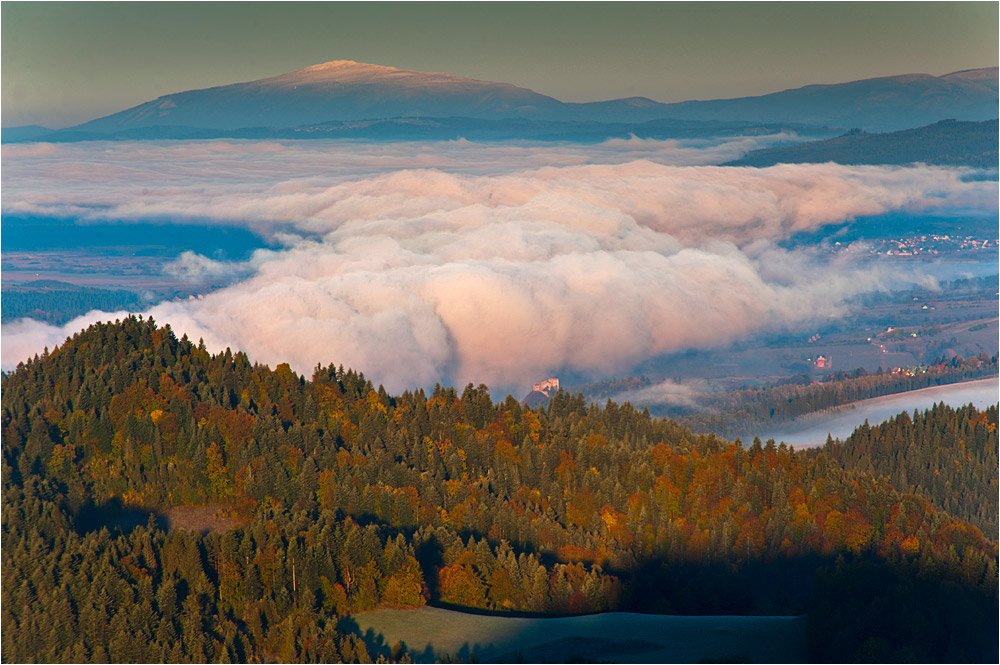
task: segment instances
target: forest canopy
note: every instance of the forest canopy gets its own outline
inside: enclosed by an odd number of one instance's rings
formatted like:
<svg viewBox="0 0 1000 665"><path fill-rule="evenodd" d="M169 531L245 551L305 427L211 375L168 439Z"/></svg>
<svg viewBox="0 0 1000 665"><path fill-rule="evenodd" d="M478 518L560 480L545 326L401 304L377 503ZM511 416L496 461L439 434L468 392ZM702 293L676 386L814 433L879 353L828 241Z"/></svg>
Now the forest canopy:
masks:
<svg viewBox="0 0 1000 665"><path fill-rule="evenodd" d="M611 610L680 614L807 614L813 659L963 661L997 659L997 512L964 510L976 501L995 501L997 410L939 408L858 433L842 445L805 453L758 439L745 448L613 402L587 405L582 396L559 391L545 407L526 408L511 397L496 403L485 386L408 391L394 397L351 368L318 366L307 379L283 364L271 369L229 350L216 355L146 318L96 325L3 376L3 528L2 656L13 661L364 661L377 657L364 642L338 623L345 615L378 607L441 606L503 613L574 614ZM921 453L922 464L946 474L948 487L905 466L877 466L874 451L939 448L959 434L968 472L952 472L953 455ZM171 509L208 505L235 524L226 530L165 528ZM988 536L961 516L993 529Z"/></svg>

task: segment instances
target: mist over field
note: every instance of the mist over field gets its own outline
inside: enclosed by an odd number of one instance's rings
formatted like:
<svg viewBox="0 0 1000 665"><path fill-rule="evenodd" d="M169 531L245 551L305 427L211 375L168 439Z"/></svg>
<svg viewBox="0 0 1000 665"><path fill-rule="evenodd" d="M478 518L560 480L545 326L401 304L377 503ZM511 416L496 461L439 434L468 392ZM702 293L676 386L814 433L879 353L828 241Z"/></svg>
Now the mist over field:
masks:
<svg viewBox="0 0 1000 665"><path fill-rule="evenodd" d="M384 144L207 141L203 142L35 144L3 146L3 214L128 223L214 224L249 228L271 245L239 263L185 251L166 270L194 280L208 276L229 283L199 300L159 303L146 313L218 351L230 345L269 365L287 361L300 373L331 362L359 369L391 390L442 383L486 383L503 395L559 371L606 376L668 351L725 344L760 332L792 330L845 314L847 297L896 284L901 275L778 245L790 235L855 218L896 211L997 210L996 182L977 181L969 168L783 165L762 169L712 166L759 146L789 140L786 135L721 142L614 140L596 146L519 144L480 145L467 142ZM28 320L3 325L3 367L9 368L94 321L114 319L116 314L91 313L59 328Z"/></svg>

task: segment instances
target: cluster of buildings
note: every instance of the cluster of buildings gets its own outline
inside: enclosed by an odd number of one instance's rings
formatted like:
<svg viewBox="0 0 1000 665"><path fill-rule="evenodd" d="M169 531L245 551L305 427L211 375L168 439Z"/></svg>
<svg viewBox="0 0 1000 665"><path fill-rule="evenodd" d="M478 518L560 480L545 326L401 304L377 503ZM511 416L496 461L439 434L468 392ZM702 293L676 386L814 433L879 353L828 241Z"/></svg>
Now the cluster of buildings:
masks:
<svg viewBox="0 0 1000 665"><path fill-rule="evenodd" d="M865 253L872 255L899 256L936 256L940 254L956 252L997 252L1000 241L977 238L973 236L960 236L927 234L905 238L853 242L848 244L834 243L833 251Z"/></svg>

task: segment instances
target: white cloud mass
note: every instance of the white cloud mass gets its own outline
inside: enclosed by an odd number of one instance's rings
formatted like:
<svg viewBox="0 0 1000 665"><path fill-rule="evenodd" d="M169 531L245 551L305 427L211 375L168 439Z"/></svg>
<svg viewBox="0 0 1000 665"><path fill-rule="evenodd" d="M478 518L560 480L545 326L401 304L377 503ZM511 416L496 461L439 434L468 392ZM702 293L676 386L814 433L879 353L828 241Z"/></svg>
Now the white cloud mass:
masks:
<svg viewBox="0 0 1000 665"><path fill-rule="evenodd" d="M222 263L187 252L171 268L192 277L227 274L240 280L199 300L160 303L147 313L216 351L230 345L269 365L286 361L302 373L332 361L356 368L393 390L442 382L480 382L514 392L561 369L606 374L674 349L721 344L763 331L789 329L843 314L846 297L882 286L884 276L871 270L816 261L805 252L781 249L774 243L794 233L864 215L949 208L997 209L995 183L971 181L962 169L788 165L763 169L708 166L761 144L755 138L714 144L631 139L592 146L447 143L390 144L233 142L101 143L42 147L3 146L3 213L66 215L92 220L192 222L246 226L272 241L277 249L259 250L244 264ZM61 328L26 321L3 326L3 366L8 367L105 315L94 312Z"/></svg>

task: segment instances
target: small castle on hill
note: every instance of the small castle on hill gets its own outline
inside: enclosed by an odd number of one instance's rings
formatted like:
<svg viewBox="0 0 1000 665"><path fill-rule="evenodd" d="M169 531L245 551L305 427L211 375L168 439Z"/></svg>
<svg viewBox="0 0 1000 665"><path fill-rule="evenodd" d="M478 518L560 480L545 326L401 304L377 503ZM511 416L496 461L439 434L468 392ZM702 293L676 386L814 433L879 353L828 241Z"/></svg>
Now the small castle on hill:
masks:
<svg viewBox="0 0 1000 665"><path fill-rule="evenodd" d="M549 378L533 385L532 390L536 392L541 392L547 396L551 396L551 394L559 390L559 378Z"/></svg>
<svg viewBox="0 0 1000 665"><path fill-rule="evenodd" d="M549 378L532 386L532 391L522 400L522 404L531 407L539 406L546 403L549 398L559 390L560 384L558 378Z"/></svg>

